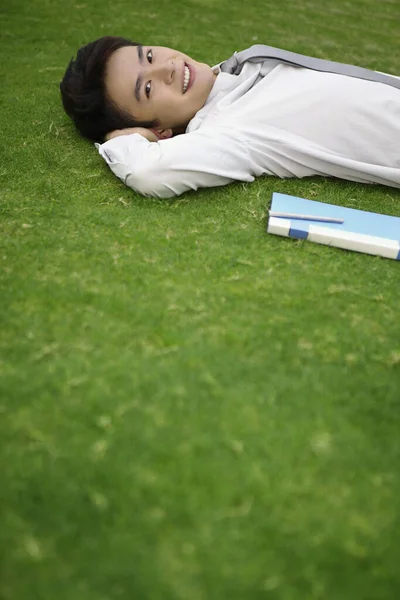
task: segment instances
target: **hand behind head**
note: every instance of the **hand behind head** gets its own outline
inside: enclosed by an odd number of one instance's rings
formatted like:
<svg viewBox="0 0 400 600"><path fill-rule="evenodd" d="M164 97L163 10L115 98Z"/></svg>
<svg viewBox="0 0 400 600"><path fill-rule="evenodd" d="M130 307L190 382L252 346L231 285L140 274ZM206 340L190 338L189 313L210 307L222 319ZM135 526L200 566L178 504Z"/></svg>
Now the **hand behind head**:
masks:
<svg viewBox="0 0 400 600"><path fill-rule="evenodd" d="M140 127L133 127L135 128L130 128L115 130L105 135L105 141L108 141L116 137L127 135L131 135L137 133L141 135L151 142L156 142L160 140L171 138L173 135L172 129L151 129Z"/></svg>

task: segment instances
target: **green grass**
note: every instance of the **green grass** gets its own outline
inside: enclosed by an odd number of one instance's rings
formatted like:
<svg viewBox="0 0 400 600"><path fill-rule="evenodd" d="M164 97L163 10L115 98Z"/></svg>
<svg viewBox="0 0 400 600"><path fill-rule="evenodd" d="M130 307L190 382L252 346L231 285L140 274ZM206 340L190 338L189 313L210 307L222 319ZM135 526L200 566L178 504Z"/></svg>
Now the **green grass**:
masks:
<svg viewBox="0 0 400 600"><path fill-rule="evenodd" d="M328 4L295 0L282 3L259 0L246 4L224 0L136 3L120 0L87 3L11 0L2 9L0 188L0 315L1 556L0 596L1 600L393 600L400 596L400 462L400 275L398 262L266 235L266 209L272 190L400 216L400 191L316 178L301 181L266 179L186 195L172 202L141 199L114 178L91 145L78 137L59 106L58 84L67 63L80 45L106 33L120 34L145 42L176 47L211 64L256 41L399 74L398 3L334 0Z"/></svg>

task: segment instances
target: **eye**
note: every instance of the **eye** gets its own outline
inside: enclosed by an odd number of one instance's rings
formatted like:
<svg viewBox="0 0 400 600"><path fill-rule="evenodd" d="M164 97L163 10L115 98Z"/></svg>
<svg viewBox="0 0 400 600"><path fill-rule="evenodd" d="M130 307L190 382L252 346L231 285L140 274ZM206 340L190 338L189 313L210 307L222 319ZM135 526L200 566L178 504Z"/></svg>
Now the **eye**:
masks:
<svg viewBox="0 0 400 600"><path fill-rule="evenodd" d="M151 64L153 60L153 54L152 50L148 50L147 54L146 55L148 62Z"/></svg>
<svg viewBox="0 0 400 600"><path fill-rule="evenodd" d="M149 98L151 90L151 83L150 81L146 83L145 88L145 93L147 98Z"/></svg>

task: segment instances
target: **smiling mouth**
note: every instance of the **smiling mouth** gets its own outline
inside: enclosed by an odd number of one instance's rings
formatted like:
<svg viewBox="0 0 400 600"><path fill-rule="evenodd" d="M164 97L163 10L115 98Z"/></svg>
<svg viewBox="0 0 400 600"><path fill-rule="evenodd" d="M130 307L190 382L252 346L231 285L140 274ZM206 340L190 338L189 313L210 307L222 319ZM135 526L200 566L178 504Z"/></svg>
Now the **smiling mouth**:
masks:
<svg viewBox="0 0 400 600"><path fill-rule="evenodd" d="M183 89L183 93L184 95L187 91L188 90L191 78L191 72L188 66L185 63L184 68L184 72Z"/></svg>

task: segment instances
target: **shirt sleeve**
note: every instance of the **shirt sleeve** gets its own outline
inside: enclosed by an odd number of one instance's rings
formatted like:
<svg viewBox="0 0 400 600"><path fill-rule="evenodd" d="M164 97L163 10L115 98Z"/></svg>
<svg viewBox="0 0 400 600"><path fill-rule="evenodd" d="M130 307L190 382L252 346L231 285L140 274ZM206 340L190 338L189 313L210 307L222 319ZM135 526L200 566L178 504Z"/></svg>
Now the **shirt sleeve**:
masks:
<svg viewBox="0 0 400 600"><path fill-rule="evenodd" d="M96 144L97 149L115 175L121 179L126 185L144 196L166 198L179 195L187 191L205 187L221 186L236 180L251 182L255 179L246 143L232 132L210 127L203 127L199 130L156 142L150 142L139 134L135 134L117 137L103 144Z"/></svg>

